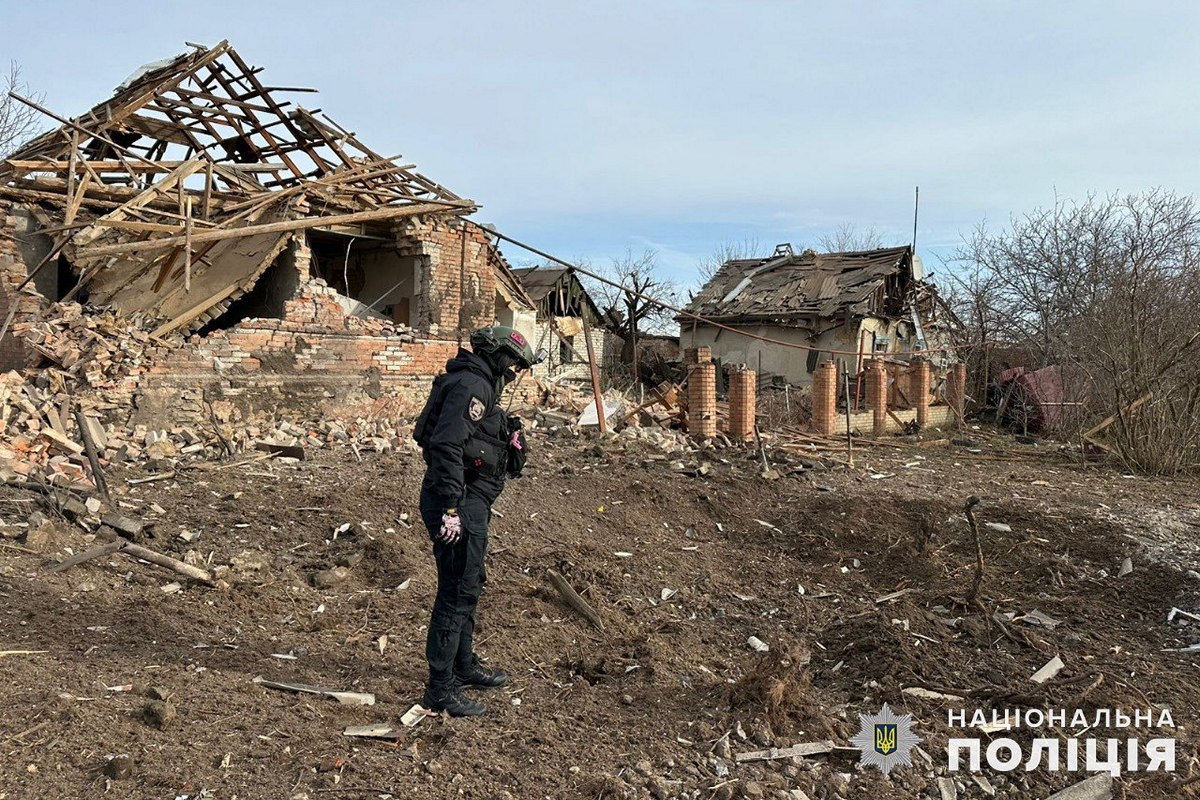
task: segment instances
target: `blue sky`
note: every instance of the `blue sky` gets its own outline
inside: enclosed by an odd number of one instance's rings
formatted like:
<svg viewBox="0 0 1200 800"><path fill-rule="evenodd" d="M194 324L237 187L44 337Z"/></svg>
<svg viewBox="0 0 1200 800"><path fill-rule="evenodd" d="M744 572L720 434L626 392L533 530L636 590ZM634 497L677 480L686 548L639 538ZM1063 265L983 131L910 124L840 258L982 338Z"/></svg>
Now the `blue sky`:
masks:
<svg viewBox="0 0 1200 800"><path fill-rule="evenodd" d="M274 84L319 87L319 100L304 94L298 102L321 108L380 152L401 153L431 177L484 206L477 218L558 255L600 263L631 249L654 248L665 268L684 284L694 282L695 264L723 241L755 238L768 252L777 241L809 246L840 223L877 228L889 242L911 238L913 186L921 185L920 251L932 268L981 219L1002 225L1009 215L1064 197L1165 186L1192 194L1200 181L1200 113L1194 84L1200 72L1200 4L1193 2L645 2L236 2L11 2L0 3L0 59L15 59L54 111L75 115L104 97L138 65L183 51L185 40L213 44L225 37ZM527 257L509 248L514 263Z"/></svg>

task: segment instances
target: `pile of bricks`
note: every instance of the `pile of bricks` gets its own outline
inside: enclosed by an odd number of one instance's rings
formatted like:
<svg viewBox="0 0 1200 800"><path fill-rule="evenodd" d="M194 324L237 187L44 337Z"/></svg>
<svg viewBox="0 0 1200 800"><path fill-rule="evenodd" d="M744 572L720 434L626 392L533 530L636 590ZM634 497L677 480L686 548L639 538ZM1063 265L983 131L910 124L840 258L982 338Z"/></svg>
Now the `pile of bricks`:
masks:
<svg viewBox="0 0 1200 800"><path fill-rule="evenodd" d="M152 325L147 319L120 317L112 311L88 313L77 303L59 303L52 306L36 321L15 325L11 335L24 341L31 355L30 367L37 367L36 383L52 395L76 395L82 388L97 396L102 393L108 405L129 402L139 377L151 362L178 345L178 341L152 337L146 330Z"/></svg>
<svg viewBox="0 0 1200 800"><path fill-rule="evenodd" d="M373 316L354 316L346 314L339 300L339 294L319 278L303 283L294 298L285 301L283 320L263 319L247 321L283 330L332 333L349 333L382 336L395 336L400 341L415 341L415 336L409 327L393 321Z"/></svg>
<svg viewBox="0 0 1200 800"><path fill-rule="evenodd" d="M176 343L150 337L145 320L121 318L111 312L88 314L75 303L54 304L36 321L17 323L8 335L23 343L32 369L29 378L13 370L0 377L0 463L6 478L34 475L51 480L88 483L82 435L74 418L74 409L82 409L89 435L103 457L117 458L122 445L109 435L114 426L104 424L129 413L139 380L153 359L168 351Z"/></svg>

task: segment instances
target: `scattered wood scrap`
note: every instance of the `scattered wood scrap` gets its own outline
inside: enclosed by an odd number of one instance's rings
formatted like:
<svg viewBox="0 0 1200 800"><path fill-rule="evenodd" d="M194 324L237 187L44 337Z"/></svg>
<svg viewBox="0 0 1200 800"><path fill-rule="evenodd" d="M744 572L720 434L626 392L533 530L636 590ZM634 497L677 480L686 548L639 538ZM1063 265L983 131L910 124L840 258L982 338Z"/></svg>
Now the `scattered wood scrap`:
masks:
<svg viewBox="0 0 1200 800"><path fill-rule="evenodd" d="M606 629L599 615L570 585L562 575L553 570L547 570L547 574L551 583L569 607L583 617L598 630L602 632Z"/></svg>
<svg viewBox="0 0 1200 800"><path fill-rule="evenodd" d="M254 446L255 450L261 451L273 456L280 456L304 461L306 457L306 450L301 446L288 445L269 442L257 442Z"/></svg>
<svg viewBox="0 0 1200 800"><path fill-rule="evenodd" d="M343 735L351 737L371 738L391 740L398 740L403 734L402 730L387 724L373 724L371 725L349 726L344 729Z"/></svg>
<svg viewBox="0 0 1200 800"><path fill-rule="evenodd" d="M833 743L828 741L804 743L784 748L772 748L735 754L735 761L740 762L782 759L796 757L803 757L828 754L834 749Z"/></svg>
<svg viewBox="0 0 1200 800"><path fill-rule="evenodd" d="M311 694L328 697L336 700L343 705L375 705L375 694L340 690L325 687L298 683L287 683L271 681L258 676L253 679L253 682L266 688L299 693Z"/></svg>
<svg viewBox="0 0 1200 800"><path fill-rule="evenodd" d="M75 566L97 558L101 558L115 553L127 543L122 540L117 540L93 547L75 554L52 566L45 571L52 573L64 571Z"/></svg>
<svg viewBox="0 0 1200 800"><path fill-rule="evenodd" d="M1044 684L1060 672L1064 668L1065 664L1061 658L1056 655L1046 664L1031 676L1030 680L1035 683L1040 684Z"/></svg>
<svg viewBox="0 0 1200 800"><path fill-rule="evenodd" d="M47 572L60 572L91 560L118 553L168 569L196 581L212 586L217 585L211 574L206 571L137 544L123 540L116 540L89 549L68 558L49 568Z"/></svg>

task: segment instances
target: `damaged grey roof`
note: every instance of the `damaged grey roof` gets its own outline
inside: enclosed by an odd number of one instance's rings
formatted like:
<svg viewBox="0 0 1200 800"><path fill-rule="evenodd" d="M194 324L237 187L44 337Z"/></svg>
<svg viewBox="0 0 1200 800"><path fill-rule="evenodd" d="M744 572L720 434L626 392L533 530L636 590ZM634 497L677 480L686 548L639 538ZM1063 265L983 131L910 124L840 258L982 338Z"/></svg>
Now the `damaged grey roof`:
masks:
<svg viewBox="0 0 1200 800"><path fill-rule="evenodd" d="M728 320L788 321L792 319L837 317L841 312L864 313L868 311L867 302L888 277L911 269L910 247L906 246L865 251L821 254L810 250L794 255L788 252L762 259L737 260L727 261L686 307L686 311L706 317Z"/></svg>
<svg viewBox="0 0 1200 800"><path fill-rule="evenodd" d="M552 267L528 267L513 269L513 273L517 276L524 288L533 299L539 302L547 296L558 284L568 270L564 268Z"/></svg>

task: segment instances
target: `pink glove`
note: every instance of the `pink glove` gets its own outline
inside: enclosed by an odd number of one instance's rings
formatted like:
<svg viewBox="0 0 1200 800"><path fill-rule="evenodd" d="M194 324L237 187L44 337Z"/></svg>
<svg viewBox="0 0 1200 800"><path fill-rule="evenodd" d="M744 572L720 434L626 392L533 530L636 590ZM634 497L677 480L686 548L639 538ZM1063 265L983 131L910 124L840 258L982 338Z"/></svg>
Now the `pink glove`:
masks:
<svg viewBox="0 0 1200 800"><path fill-rule="evenodd" d="M453 544L461 538L462 533L461 520L456 511L451 510L443 514L442 519L442 524L437 537L442 542L448 544Z"/></svg>
<svg viewBox="0 0 1200 800"><path fill-rule="evenodd" d="M511 437L510 444L514 449L519 451L524 449L520 437L520 431L514 431Z"/></svg>

